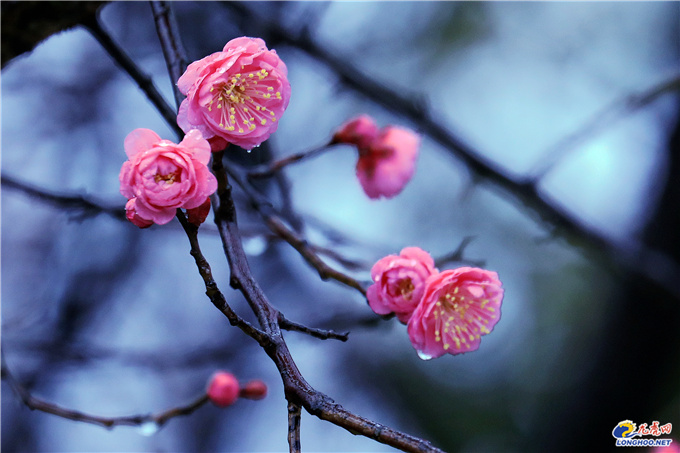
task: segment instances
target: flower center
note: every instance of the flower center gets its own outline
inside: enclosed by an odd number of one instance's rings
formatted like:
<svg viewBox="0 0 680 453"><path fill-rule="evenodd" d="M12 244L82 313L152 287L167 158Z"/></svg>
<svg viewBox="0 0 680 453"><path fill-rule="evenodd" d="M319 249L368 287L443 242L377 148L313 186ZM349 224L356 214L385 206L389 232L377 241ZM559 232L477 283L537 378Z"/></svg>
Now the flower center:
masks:
<svg viewBox="0 0 680 453"><path fill-rule="evenodd" d="M260 126L265 126L269 121L274 122L278 120L272 110L263 105L271 99L282 99L280 92L275 90L269 83L277 81L267 70L261 69L232 75L227 81L218 83L211 87L212 98L208 104L208 111L213 112L213 109L217 109L217 119L220 127L228 131L237 131L241 133L253 131ZM245 66L241 66L242 71Z"/></svg>
<svg viewBox="0 0 680 453"><path fill-rule="evenodd" d="M398 289L402 297L407 301L411 299L413 291L415 288L410 278L405 278L400 280L398 284Z"/></svg>
<svg viewBox="0 0 680 453"><path fill-rule="evenodd" d="M154 180L157 184L161 181L163 181L166 185L170 185L174 183L177 178L178 180L178 174L175 172L164 175L159 173L158 173L154 176Z"/></svg>
<svg viewBox="0 0 680 453"><path fill-rule="evenodd" d="M474 294L461 295L459 287L453 286L437 300L433 313L435 320L435 341L442 342L445 350L451 348L451 342L455 343L456 349L461 349L461 346L467 349L472 348L470 343L478 339L481 335L491 333L486 326L489 322L489 312L495 312L495 308L487 305L490 299L477 299Z"/></svg>

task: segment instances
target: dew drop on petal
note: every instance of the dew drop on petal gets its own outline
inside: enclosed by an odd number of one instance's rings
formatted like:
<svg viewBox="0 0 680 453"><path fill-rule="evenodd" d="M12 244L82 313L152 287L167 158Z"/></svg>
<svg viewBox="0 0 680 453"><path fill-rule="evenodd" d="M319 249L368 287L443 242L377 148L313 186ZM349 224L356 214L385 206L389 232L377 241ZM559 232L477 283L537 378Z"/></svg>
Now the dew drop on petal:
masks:
<svg viewBox="0 0 680 453"><path fill-rule="evenodd" d="M420 359L425 360L429 360L433 358L432 356L421 351L417 351L417 353Z"/></svg>
<svg viewBox="0 0 680 453"><path fill-rule="evenodd" d="M258 256L262 254L266 249L268 244L266 240L263 236L259 235L243 240L243 247L246 254L253 256Z"/></svg>
<svg viewBox="0 0 680 453"><path fill-rule="evenodd" d="M138 429L141 435L149 437L150 436L154 435L160 428L159 424L154 421L147 421L140 425Z"/></svg>

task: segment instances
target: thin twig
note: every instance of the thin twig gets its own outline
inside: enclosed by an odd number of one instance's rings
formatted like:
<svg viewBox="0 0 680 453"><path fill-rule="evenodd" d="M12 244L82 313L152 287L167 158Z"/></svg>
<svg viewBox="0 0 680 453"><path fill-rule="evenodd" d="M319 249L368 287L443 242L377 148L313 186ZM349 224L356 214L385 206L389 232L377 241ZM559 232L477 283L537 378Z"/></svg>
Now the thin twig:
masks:
<svg viewBox="0 0 680 453"><path fill-rule="evenodd" d="M479 260L475 261L464 258L464 253L467 246L476 238L473 236L465 236L456 249L450 253L443 256L435 259L435 267L439 268L449 263L455 262L462 263L470 264L479 267L483 267L485 263L483 260Z"/></svg>
<svg viewBox="0 0 680 453"><path fill-rule="evenodd" d="M107 206L96 200L79 195L72 195L51 191L28 184L8 175L2 174L0 180L3 188L19 191L33 198L65 210L80 211L80 217L84 218L103 213L119 220L125 220L125 210L123 206Z"/></svg>
<svg viewBox="0 0 680 453"><path fill-rule="evenodd" d="M117 417L106 417L94 415L62 407L33 396L12 374L7 366L3 353L2 360L2 379L6 380L11 388L29 409L36 410L58 416L70 420L92 424L108 428L112 428L116 426L152 426L154 431L163 426L166 422L174 417L188 415L194 412L210 400L205 393L187 405L176 407L154 414L145 414Z"/></svg>
<svg viewBox="0 0 680 453"><path fill-rule="evenodd" d="M181 41L175 17L168 2L162 1L151 1L150 4L153 14L157 32L163 51L173 89L174 96L178 109L184 97L177 86L177 82L187 67L187 58L183 47Z"/></svg>
<svg viewBox="0 0 680 453"><path fill-rule="evenodd" d="M645 107L663 95L672 92L680 90L680 74L676 75L639 92L616 100L597 112L573 132L560 140L543 153L547 157L530 172L530 178L535 185L541 180L558 164L563 161L566 156L575 150L577 145L611 126L617 121L634 112Z"/></svg>
<svg viewBox="0 0 680 453"><path fill-rule="evenodd" d="M301 407L289 401L288 406L288 433L289 453L300 453L301 451L300 433L301 421Z"/></svg>
<svg viewBox="0 0 680 453"><path fill-rule="evenodd" d="M325 281L331 279L339 282L355 289L365 296L366 292L362 284L355 279L331 267L323 261L305 239L288 227L274 211L269 201L262 195L241 179L232 166L227 166L226 169L230 176L243 190L250 199L252 204L260 214L267 225L273 233L282 238L292 246L302 256L305 261L317 271L321 279Z"/></svg>
<svg viewBox="0 0 680 453"><path fill-rule="evenodd" d="M339 333L332 330L329 330L313 328L288 320L283 314L279 312L279 324L282 330L295 331L309 335L315 338L323 340L334 339L344 342L348 340L349 332Z"/></svg>
<svg viewBox="0 0 680 453"><path fill-rule="evenodd" d="M127 73L131 76L138 86L145 94L170 127L181 137L185 134L179 127L176 122L177 114L170 106L155 86L150 76L141 71L139 68L121 47L114 41L110 35L101 25L97 19L87 22L86 27L118 65Z"/></svg>
<svg viewBox="0 0 680 453"><path fill-rule="evenodd" d="M282 169L287 166L319 155L334 149L329 143L320 147L307 151L296 153L276 161L270 163L262 168L252 170L248 172L247 176L249 179L253 179L270 177Z"/></svg>

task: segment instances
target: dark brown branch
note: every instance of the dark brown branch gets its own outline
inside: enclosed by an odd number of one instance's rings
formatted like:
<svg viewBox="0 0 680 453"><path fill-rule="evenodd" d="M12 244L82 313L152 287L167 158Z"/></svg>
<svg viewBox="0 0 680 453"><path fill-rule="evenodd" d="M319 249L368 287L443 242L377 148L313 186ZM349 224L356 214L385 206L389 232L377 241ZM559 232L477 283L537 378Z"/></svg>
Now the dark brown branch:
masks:
<svg viewBox="0 0 680 453"><path fill-rule="evenodd" d="M239 327L246 334L256 340L259 344L263 346L267 344L267 339L264 334L249 323L238 316L228 304L224 296L218 287L212 276L211 268L201 251L197 235L198 231L198 227L188 222L183 212L178 209L177 213L177 217L185 231L189 240L191 247L191 254L194 258L200 274L203 279L206 290L206 294L216 308L226 316L231 325Z"/></svg>
<svg viewBox="0 0 680 453"><path fill-rule="evenodd" d="M301 407L289 401L288 406L288 433L289 453L301 453L301 448L300 437Z"/></svg>
<svg viewBox="0 0 680 453"><path fill-rule="evenodd" d="M215 153L213 161L213 169L218 179L218 195L212 199L215 212L215 221L221 234L223 245L231 271L231 286L241 291L256 315L265 334L271 342L262 348L276 365L283 382L285 395L288 402L303 407L311 414L335 424L354 434L359 434L402 450L412 452L441 452L427 441L400 432L349 412L326 395L312 388L303 377L293 359L282 335L279 323L279 312L273 308L251 273L245 253L243 249L237 224L236 211L231 194L231 190L222 161L222 153Z"/></svg>
<svg viewBox="0 0 680 453"><path fill-rule="evenodd" d="M106 214L119 220L125 220L125 210L123 206L107 206L96 200L79 195L73 195L56 192L37 187L18 180L13 177L3 174L0 179L3 188L19 191L31 197L59 208L61 209L80 212L80 217L84 218L100 214Z"/></svg>
<svg viewBox="0 0 680 453"><path fill-rule="evenodd" d="M348 340L349 332L339 333L335 332L332 330L328 330L312 328L294 322L287 319L283 314L279 312L279 319L278 321L281 329L303 333L322 340L333 339L339 340L344 342Z"/></svg>
<svg viewBox="0 0 680 453"><path fill-rule="evenodd" d="M187 67L187 58L183 47L181 41L174 15L168 2L162 1L151 1L150 3L153 14L157 32L163 51L173 89L174 96L178 109L184 97L178 88L177 82Z"/></svg>
<svg viewBox="0 0 680 453"><path fill-rule="evenodd" d="M65 408L35 397L22 385L15 379L2 356L2 379L6 380L11 388L27 407L32 410L36 410L58 416L70 420L92 424L108 428L112 428L116 426L152 426L155 431L163 426L166 422L174 417L188 415L194 412L209 401L205 393L189 404L173 408L154 414L145 414L117 417L103 417Z"/></svg>
<svg viewBox="0 0 680 453"><path fill-rule="evenodd" d="M179 127L176 122L177 113L170 106L160 93L154 84L150 76L141 71L138 67L121 47L117 45L108 32L104 29L96 18L87 22L86 27L97 40L100 44L121 68L132 77L138 86L144 93L172 129L181 137L185 134Z"/></svg>

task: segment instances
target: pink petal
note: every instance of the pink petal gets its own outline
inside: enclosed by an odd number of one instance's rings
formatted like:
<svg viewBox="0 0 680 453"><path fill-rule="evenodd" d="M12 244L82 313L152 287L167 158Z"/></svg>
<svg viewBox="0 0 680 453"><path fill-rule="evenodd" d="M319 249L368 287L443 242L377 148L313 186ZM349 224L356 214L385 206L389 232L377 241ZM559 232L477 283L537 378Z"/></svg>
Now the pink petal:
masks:
<svg viewBox="0 0 680 453"><path fill-rule="evenodd" d="M202 134L198 129L193 129L188 132L178 146L183 146L192 152L195 160L207 166L211 156L211 149L210 145L206 139L204 139Z"/></svg>
<svg viewBox="0 0 680 453"><path fill-rule="evenodd" d="M156 133L151 130L142 128L138 128L129 133L124 142L124 146L127 156L131 159L139 153L147 150L153 148L154 145L161 141L161 139Z"/></svg>

